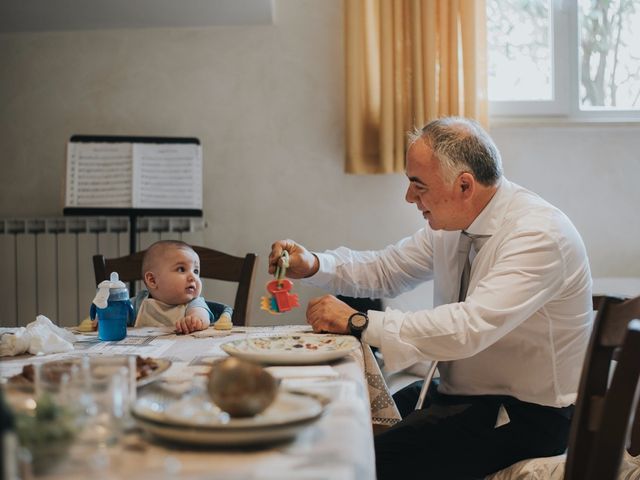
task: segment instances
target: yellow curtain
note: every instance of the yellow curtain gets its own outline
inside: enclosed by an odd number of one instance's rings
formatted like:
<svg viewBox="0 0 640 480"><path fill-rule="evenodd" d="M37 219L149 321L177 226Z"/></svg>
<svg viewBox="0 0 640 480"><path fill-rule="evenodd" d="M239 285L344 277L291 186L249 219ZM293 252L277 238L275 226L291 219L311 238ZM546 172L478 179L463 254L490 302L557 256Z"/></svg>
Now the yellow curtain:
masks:
<svg viewBox="0 0 640 480"><path fill-rule="evenodd" d="M474 118L486 127L488 123L486 72L486 25L485 0L344 0L345 9L347 152L345 169L347 173L384 173L403 172L407 132L438 117L456 115Z"/></svg>

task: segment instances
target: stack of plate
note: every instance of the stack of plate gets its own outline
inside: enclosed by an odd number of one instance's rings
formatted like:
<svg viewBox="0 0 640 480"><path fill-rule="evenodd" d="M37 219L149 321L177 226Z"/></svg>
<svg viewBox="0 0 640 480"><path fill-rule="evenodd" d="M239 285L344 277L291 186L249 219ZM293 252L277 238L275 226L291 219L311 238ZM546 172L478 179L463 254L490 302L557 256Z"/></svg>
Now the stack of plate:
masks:
<svg viewBox="0 0 640 480"><path fill-rule="evenodd" d="M233 418L215 406L204 391L179 396L155 387L139 397L132 411L133 416L144 430L162 439L188 444L228 446L256 445L282 441L290 439L322 416L328 403L325 399L308 393L281 391L271 405L260 414L249 418Z"/></svg>

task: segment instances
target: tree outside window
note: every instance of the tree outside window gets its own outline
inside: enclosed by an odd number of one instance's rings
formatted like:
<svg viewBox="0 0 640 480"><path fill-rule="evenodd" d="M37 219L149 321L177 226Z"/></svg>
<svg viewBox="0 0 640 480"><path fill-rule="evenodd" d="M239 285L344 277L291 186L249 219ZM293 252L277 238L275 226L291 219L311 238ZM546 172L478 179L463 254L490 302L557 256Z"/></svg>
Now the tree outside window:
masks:
<svg viewBox="0 0 640 480"><path fill-rule="evenodd" d="M640 42L637 38L640 27L640 0L487 0L489 70L489 97L492 104L517 104L506 110L511 114L553 113L568 116L600 115L604 112L626 112L636 120L640 111ZM538 109L541 104L554 105L553 109Z"/></svg>
<svg viewBox="0 0 640 480"><path fill-rule="evenodd" d="M640 30L640 2L636 0L579 0L580 37L580 105L584 108L597 107L620 108L640 108L640 41L637 34ZM635 42L632 34L635 33Z"/></svg>

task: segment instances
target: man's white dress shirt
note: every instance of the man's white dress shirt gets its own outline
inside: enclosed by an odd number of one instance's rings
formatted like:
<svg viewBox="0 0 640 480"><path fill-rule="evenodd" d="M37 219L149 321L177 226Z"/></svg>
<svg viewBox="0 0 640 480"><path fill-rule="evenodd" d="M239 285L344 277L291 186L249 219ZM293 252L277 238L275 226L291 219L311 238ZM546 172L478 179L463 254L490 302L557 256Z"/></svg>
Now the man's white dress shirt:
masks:
<svg viewBox="0 0 640 480"><path fill-rule="evenodd" d="M427 280L434 279L434 309L405 313L387 308L385 312L368 311L370 322L362 337L365 342L381 348L387 367L396 371L422 360L438 360L441 382L439 389L443 393L468 395L495 394L511 395L523 401L558 407L566 406L575 402L581 368L592 325L591 275L585 247L579 234L569 219L560 211L533 193L503 178L495 195L466 231L475 235L487 235L473 260L467 297L464 302L458 302L459 285L462 266L458 260L459 231L432 230L429 226L380 251L354 251L344 247L318 254L320 269L308 282L339 294L357 297L393 297Z"/></svg>

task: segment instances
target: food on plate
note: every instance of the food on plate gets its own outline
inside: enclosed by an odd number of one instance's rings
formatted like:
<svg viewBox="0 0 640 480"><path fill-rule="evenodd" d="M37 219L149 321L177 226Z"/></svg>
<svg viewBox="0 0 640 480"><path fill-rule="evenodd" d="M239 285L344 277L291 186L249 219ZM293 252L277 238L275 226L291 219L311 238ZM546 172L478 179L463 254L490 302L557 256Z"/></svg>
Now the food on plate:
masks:
<svg viewBox="0 0 640 480"><path fill-rule="evenodd" d="M219 330L231 330L233 326L231 319L228 315L224 314L214 323L214 329Z"/></svg>
<svg viewBox="0 0 640 480"><path fill-rule="evenodd" d="M264 411L274 400L278 391L279 381L262 367L252 362L232 357L214 363L209 374L208 391L213 403L233 417L251 417Z"/></svg>
<svg viewBox="0 0 640 480"><path fill-rule="evenodd" d="M139 380L148 376L152 374L155 370L159 368L158 362L154 359L147 357L136 356L136 379Z"/></svg>
<svg viewBox="0 0 640 480"><path fill-rule="evenodd" d="M86 318L77 326L76 331L81 332L91 332L96 331L96 328L94 328L94 324L90 318Z"/></svg>
<svg viewBox="0 0 640 480"><path fill-rule="evenodd" d="M345 336L340 336L336 337L332 336L322 337L324 336L300 335L292 335L290 336L280 336L274 337L252 338L247 340L245 345L239 347L262 350L269 350L292 351L298 350L307 351L316 351L320 349L326 351L336 350L342 347L344 342Z"/></svg>
<svg viewBox="0 0 640 480"><path fill-rule="evenodd" d="M43 381L54 384L59 383L63 375L71 372L73 365L80 365L80 357L75 357L62 360L58 360L42 364L40 372ZM136 379L139 380L146 378L159 368L159 363L156 359L136 356ZM9 382L28 385L33 384L35 376L35 369L33 364L24 365L21 373L9 378ZM95 365L95 370L97 373L102 365ZM104 360L113 360L114 356ZM125 357L123 355L123 367Z"/></svg>

